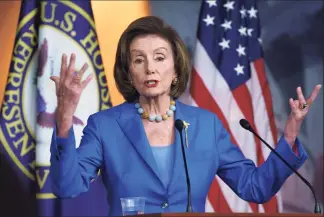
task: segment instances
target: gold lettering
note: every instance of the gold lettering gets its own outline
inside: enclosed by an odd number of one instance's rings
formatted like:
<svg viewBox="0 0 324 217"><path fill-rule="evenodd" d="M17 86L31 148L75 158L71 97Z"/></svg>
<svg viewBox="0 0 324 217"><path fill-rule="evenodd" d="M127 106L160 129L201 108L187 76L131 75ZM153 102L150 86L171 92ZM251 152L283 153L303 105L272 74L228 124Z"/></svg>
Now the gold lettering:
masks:
<svg viewBox="0 0 324 217"><path fill-rule="evenodd" d="M102 88L104 89L101 89L101 97L104 102L108 102L110 97L109 92L106 88Z"/></svg>
<svg viewBox="0 0 324 217"><path fill-rule="evenodd" d="M12 138L13 138L19 133L24 132L24 126L21 118L20 118L18 119L17 119L8 123L6 123L6 127L8 131L9 136Z"/></svg>
<svg viewBox="0 0 324 217"><path fill-rule="evenodd" d="M91 28L87 36L82 40L80 40L80 42L84 47L85 48L86 48L88 53L89 53L91 56L93 52L98 45L98 42L95 36L95 34L93 30Z"/></svg>
<svg viewBox="0 0 324 217"><path fill-rule="evenodd" d="M38 41L37 35L34 24L32 24L29 28L30 32L26 32L21 36L24 38L28 38L30 39L30 43L33 47L37 45Z"/></svg>
<svg viewBox="0 0 324 217"><path fill-rule="evenodd" d="M76 14L75 14L71 12L68 12L64 14L64 18L65 22L63 20L61 23L60 28L61 28L67 32L68 32L72 31L73 27L73 23L76 19Z"/></svg>
<svg viewBox="0 0 324 217"><path fill-rule="evenodd" d="M43 188L46 182L50 171L48 170L50 169L46 169L45 168L43 177L40 176L39 169L37 169L36 172L36 176L37 182L41 190Z"/></svg>
<svg viewBox="0 0 324 217"><path fill-rule="evenodd" d="M33 160L30 164L29 162L29 166L30 166L32 170L35 170L36 162L36 160Z"/></svg>
<svg viewBox="0 0 324 217"><path fill-rule="evenodd" d="M101 109L108 109L110 106L106 103L108 103L110 98L109 91L108 92L107 88L100 88L100 94L101 98L103 101L102 106L101 104ZM106 80L106 76L104 71L101 71L98 77L99 85L99 87L106 87L107 83Z"/></svg>
<svg viewBox="0 0 324 217"><path fill-rule="evenodd" d="M9 109L9 108L6 102L4 104L3 102L2 114L3 118L8 121L10 121L13 117L18 118L20 115L20 109L18 105L14 105L10 111ZM8 110L9 110L9 112L10 113L6 113Z"/></svg>
<svg viewBox="0 0 324 217"><path fill-rule="evenodd" d="M29 137L27 133L24 133L24 134L19 140L14 142L14 146L18 149L21 144L20 156L22 157L24 156L34 149L35 149L35 143L33 142L29 144L29 147L28 145L28 141Z"/></svg>
<svg viewBox="0 0 324 217"><path fill-rule="evenodd" d="M36 46L37 44L37 36L34 25L33 25L29 27L30 32L25 32L22 36L18 41L15 47L14 52L16 54L18 54L26 58L23 60L27 61L30 57L32 53L32 47L31 47L22 39L29 39L29 41L32 46Z"/></svg>
<svg viewBox="0 0 324 217"><path fill-rule="evenodd" d="M94 65L97 69L102 70L104 66L103 65L102 61L100 57L100 50L98 49L93 55L93 61Z"/></svg>
<svg viewBox="0 0 324 217"><path fill-rule="evenodd" d="M102 88L100 92L101 92L101 97L103 101L103 103L108 103L110 97L109 92L107 88ZM106 109L110 107L107 105L104 106L104 105L101 106L105 108Z"/></svg>
<svg viewBox="0 0 324 217"><path fill-rule="evenodd" d="M14 71L19 72L17 73L22 73L26 65L26 61L23 60L17 57L13 56L12 61L13 63L14 61Z"/></svg>
<svg viewBox="0 0 324 217"><path fill-rule="evenodd" d="M110 107L106 102L102 102L101 107L100 109L103 110L109 109Z"/></svg>
<svg viewBox="0 0 324 217"><path fill-rule="evenodd" d="M56 8L57 6L58 5L53 3L49 4L51 5L51 16L50 18L46 18L45 14L46 10L46 6L48 2L42 1L41 2L41 10L40 10L41 12L40 17L41 15L41 20L44 22L50 23L54 21Z"/></svg>
<svg viewBox="0 0 324 217"><path fill-rule="evenodd" d="M99 86L104 87L107 85L105 72L103 71L101 71L98 76Z"/></svg>
<svg viewBox="0 0 324 217"><path fill-rule="evenodd" d="M5 96L8 96L8 98L7 102L10 103L14 103L18 104L20 102L19 93L20 95L19 89L14 89L16 90L6 90L5 92Z"/></svg>
<svg viewBox="0 0 324 217"><path fill-rule="evenodd" d="M25 43L22 39L23 38L19 38L19 39L14 49L14 54L18 54L22 56L22 57L26 57L24 58L25 62L30 56L32 52L32 48L28 46L29 45Z"/></svg>
<svg viewBox="0 0 324 217"><path fill-rule="evenodd" d="M21 74L13 72L10 72L8 78L8 82L6 83L10 84L15 87L19 87L21 83L22 79L22 78Z"/></svg>
<svg viewBox="0 0 324 217"><path fill-rule="evenodd" d="M19 39L16 45L15 44L14 53L16 55L18 54L22 57L20 58L16 56L13 56L11 61L13 62L13 67L15 72L22 73L25 68L26 65L32 54L32 49L34 48L27 45L29 44L22 40L26 38L29 39L32 46L36 46L37 44L37 36L34 25L32 25L29 29L30 31L23 34L21 38L19 38Z"/></svg>

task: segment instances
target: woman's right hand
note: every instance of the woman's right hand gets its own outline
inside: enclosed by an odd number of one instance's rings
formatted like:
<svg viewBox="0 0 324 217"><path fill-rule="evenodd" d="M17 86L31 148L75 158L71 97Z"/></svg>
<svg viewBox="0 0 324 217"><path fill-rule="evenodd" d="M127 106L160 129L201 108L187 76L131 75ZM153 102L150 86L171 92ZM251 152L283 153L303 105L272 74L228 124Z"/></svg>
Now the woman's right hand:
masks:
<svg viewBox="0 0 324 217"><path fill-rule="evenodd" d="M77 73L75 70L75 54L72 54L69 63L67 63L67 57L64 53L62 56L61 68L60 73L60 77L54 76L49 77L55 82L56 89L57 103L56 116L57 132L57 136L62 137L68 137L68 133L73 124L72 119L80 99L82 92L86 87L92 78L92 73L82 82L82 78L84 74L88 67L87 63L84 64L81 69Z"/></svg>

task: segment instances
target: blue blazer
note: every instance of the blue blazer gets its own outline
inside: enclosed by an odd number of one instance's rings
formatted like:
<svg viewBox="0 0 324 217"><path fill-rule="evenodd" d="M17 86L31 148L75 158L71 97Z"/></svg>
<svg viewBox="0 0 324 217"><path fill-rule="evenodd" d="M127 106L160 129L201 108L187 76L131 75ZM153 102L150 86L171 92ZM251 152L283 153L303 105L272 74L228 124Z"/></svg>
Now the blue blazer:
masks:
<svg viewBox="0 0 324 217"><path fill-rule="evenodd" d="M154 156L145 133L141 118L137 112L133 103L126 102L118 106L94 114L89 117L80 146L76 150L73 129L72 127L67 138L58 138L54 129L51 146L51 175L53 191L56 196L66 198L77 197L80 193L88 191L92 179L96 178L99 168L102 172L102 177L108 193L109 215L114 216L122 215L120 197L139 196L147 197L145 213L185 212L187 201L187 192L184 166L182 157L180 136L177 130L175 136L175 158L171 181L167 187L163 185ZM216 173L240 198L257 203L263 203L269 200L280 188L284 182L292 173L288 167L277 158L272 152L262 166L256 167L252 161L245 158L239 148L231 142L229 134L225 129L218 118L214 114L203 109L186 105L176 100L175 119L180 119L190 123L188 130L189 147L185 149L191 183L192 203L194 212L204 212L206 196ZM278 143L276 149L294 168L298 169L308 157L298 139L296 141L299 153L297 157L282 136Z"/></svg>

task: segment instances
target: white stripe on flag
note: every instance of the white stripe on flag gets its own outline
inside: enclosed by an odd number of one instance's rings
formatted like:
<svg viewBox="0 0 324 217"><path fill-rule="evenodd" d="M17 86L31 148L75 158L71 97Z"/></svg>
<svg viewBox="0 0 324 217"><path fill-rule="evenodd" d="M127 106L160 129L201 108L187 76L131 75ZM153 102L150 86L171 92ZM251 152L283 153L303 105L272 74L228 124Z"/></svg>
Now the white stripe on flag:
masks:
<svg viewBox="0 0 324 217"><path fill-rule="evenodd" d="M272 146L270 147L274 147L274 139L272 135L270 126L269 119L265 102L263 95L258 78L258 76L255 68L253 63L250 64L251 72L251 78L248 83L249 83L247 86L251 95L253 106L254 122L255 120L256 127L260 136ZM264 145L262 143L262 148L264 159L266 159L267 158L271 151L271 150Z"/></svg>
<svg viewBox="0 0 324 217"><path fill-rule="evenodd" d="M245 201L240 198L233 192L231 188L229 188L227 184L220 178L217 175L216 178L224 195L224 197L226 200L229 206L233 212L238 212L249 213L253 212L249 205Z"/></svg>
<svg viewBox="0 0 324 217"><path fill-rule="evenodd" d="M207 213L214 213L215 212L210 202L209 201L208 197L206 198L205 211Z"/></svg>
<svg viewBox="0 0 324 217"><path fill-rule="evenodd" d="M210 59L208 55L198 40L196 47L196 54L194 62L194 66L201 79L223 114L227 121L230 129L240 148L245 156L250 159L256 162L257 158L256 154L255 141L252 134L239 126L239 120L244 117L244 116L236 102L228 85L218 70Z"/></svg>
<svg viewBox="0 0 324 217"><path fill-rule="evenodd" d="M249 90L249 92L253 94L251 95L253 103L254 119L259 134L271 147L275 148L275 144L278 142L273 138L270 126L270 117L268 116L265 99L264 99L262 91L262 87L260 85L258 76L254 63L250 64L251 71L251 75L252 79L248 86ZM262 144L261 144L262 150L262 152L264 159L267 159L271 151L266 145ZM280 190L276 195L277 200L278 204L278 211L281 212L282 208L282 198Z"/></svg>
<svg viewBox="0 0 324 217"><path fill-rule="evenodd" d="M228 85L211 60L203 47L199 41L197 41L195 53L194 66L198 74L215 101L218 105L220 109L227 121L230 129L234 137L239 144L238 145L246 157L256 162L256 154L255 142L252 134L242 129L239 125L239 120L244 117L235 100ZM243 210L251 210L251 209L247 201L242 200L225 184L220 183L221 188L227 201L233 212L239 212Z"/></svg>

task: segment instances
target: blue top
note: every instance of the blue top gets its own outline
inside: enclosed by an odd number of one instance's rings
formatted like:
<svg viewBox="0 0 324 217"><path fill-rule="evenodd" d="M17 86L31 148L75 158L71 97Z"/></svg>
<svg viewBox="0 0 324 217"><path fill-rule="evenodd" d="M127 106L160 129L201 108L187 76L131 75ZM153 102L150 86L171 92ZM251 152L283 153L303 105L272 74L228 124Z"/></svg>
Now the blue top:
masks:
<svg viewBox="0 0 324 217"><path fill-rule="evenodd" d="M163 182L165 188L168 188L169 183L171 179L172 173L174 154L174 145L169 145L167 146L151 146L153 154L155 158L158 168L161 177L161 181Z"/></svg>
<svg viewBox="0 0 324 217"><path fill-rule="evenodd" d="M125 102L117 106L96 113L90 116L84 129L81 143L76 150L76 146L73 128L69 131L68 138L58 138L54 129L51 146L51 155L50 176L53 192L57 197L66 198L76 197L83 192L87 192L91 185L91 180L97 177L98 169L101 169L101 175L108 193L107 200L109 207L107 215L112 216L122 216L120 197L136 197L140 196L146 198L145 213L153 213L186 212L187 194L186 178L181 148L181 141L179 132L175 129L174 152L174 162L172 168L172 174L167 188L165 187L164 172L160 172L161 165L157 164L154 156L162 157L153 153L146 135L142 120L135 107L134 103ZM190 124L188 131L188 145L185 149L191 186L192 207L194 212L205 212L205 201L211 185L217 174L241 199L257 203L264 203L277 193L287 178L293 173L275 154L271 153L262 165L257 168L251 160L246 158L238 147L231 142L230 135L226 130L219 119L215 114L201 108L186 105L176 100L176 109L174 119L184 120ZM297 156L282 135L274 149L297 171L307 159L307 155L300 141L296 138ZM247 130L241 129L243 134L249 133Z"/></svg>

